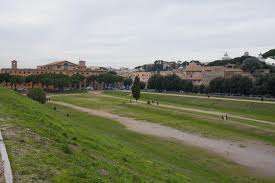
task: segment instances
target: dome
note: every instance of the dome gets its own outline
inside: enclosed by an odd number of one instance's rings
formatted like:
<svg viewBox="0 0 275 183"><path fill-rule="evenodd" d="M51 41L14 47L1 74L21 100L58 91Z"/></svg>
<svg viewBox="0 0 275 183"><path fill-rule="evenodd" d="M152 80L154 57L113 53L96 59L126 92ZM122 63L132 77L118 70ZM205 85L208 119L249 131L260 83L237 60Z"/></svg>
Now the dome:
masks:
<svg viewBox="0 0 275 183"><path fill-rule="evenodd" d="M231 60L231 56L230 58L228 54L226 51L223 58L222 56L222 60Z"/></svg>

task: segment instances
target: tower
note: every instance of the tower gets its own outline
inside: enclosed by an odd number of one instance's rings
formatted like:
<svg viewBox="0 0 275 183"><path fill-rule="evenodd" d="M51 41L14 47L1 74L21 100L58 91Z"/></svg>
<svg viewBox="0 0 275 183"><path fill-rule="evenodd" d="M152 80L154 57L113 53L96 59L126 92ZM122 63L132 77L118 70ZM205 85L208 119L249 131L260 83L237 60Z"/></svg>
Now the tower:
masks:
<svg viewBox="0 0 275 183"><path fill-rule="evenodd" d="M18 61L14 60L12 61L11 62L11 68L15 70L17 69L17 62Z"/></svg>
<svg viewBox="0 0 275 183"><path fill-rule="evenodd" d="M86 61L79 61L79 66L83 68L86 68Z"/></svg>

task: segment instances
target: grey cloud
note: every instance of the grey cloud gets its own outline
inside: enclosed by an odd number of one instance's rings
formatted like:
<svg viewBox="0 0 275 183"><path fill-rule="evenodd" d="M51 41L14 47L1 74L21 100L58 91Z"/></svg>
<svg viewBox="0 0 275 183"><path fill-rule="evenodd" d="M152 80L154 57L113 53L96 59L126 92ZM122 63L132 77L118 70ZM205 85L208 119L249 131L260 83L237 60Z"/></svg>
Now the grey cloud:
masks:
<svg viewBox="0 0 275 183"><path fill-rule="evenodd" d="M256 0L235 0L231 1L213 0L196 0L192 1L184 0L132 0L103 0L99 1L93 0L50 0L46 1L38 0L21 1L17 0L1 1L0 12L0 67L8 67L10 59L19 59L21 67L30 67L57 59L66 59L76 61L80 58L88 60L88 64L92 65L133 66L150 62L156 59L200 59L204 61L220 58L226 50L233 56L239 56L242 52L247 50L255 54L275 47L274 41L272 38L275 31L275 16L273 12L275 4L273 0L260 1Z"/></svg>

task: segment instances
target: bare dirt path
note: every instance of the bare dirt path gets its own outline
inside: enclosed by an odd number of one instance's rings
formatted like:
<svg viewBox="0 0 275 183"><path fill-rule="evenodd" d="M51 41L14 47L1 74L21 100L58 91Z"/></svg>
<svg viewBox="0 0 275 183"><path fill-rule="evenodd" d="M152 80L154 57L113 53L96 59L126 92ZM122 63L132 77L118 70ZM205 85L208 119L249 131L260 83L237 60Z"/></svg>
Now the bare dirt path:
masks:
<svg viewBox="0 0 275 183"><path fill-rule="evenodd" d="M62 102L51 101L51 103L64 106L83 112L93 115L117 121L127 127L128 129L142 134L151 135L163 138L171 139L194 146L202 148L215 153L246 167L258 174L266 176L275 176L275 147L258 142L247 141L243 142L230 142L232 141L213 139L204 137L194 134L184 132L165 126L154 123L147 122L145 121L141 121L113 114L103 111L86 108Z"/></svg>
<svg viewBox="0 0 275 183"><path fill-rule="evenodd" d="M158 106L171 109L183 110L185 111L201 113L210 115L214 115L219 117L225 114L224 112L211 111L198 109L195 108L185 107L174 106L166 104L159 104ZM263 120L260 120L252 118L240 116L227 113L228 117L238 119L252 121L265 124L274 125L275 127L275 122ZM115 98L125 100L129 100L122 97L113 96L102 94L101 95L101 96ZM145 103L147 102L141 100L138 102L146 104Z"/></svg>

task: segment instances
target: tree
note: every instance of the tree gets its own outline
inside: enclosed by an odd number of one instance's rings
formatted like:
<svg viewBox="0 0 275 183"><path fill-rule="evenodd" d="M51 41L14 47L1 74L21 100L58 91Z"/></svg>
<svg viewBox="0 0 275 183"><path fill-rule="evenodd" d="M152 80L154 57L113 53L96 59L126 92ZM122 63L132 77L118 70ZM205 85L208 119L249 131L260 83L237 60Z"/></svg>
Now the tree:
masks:
<svg viewBox="0 0 275 183"><path fill-rule="evenodd" d="M80 89L81 87L81 82L84 81L85 77L82 75L78 73L76 74L75 74L71 76L71 80L72 84L77 85L77 88Z"/></svg>
<svg viewBox="0 0 275 183"><path fill-rule="evenodd" d="M140 80L138 76L136 76L132 87L132 93L133 99L134 97L137 101L140 97Z"/></svg>
<svg viewBox="0 0 275 183"><path fill-rule="evenodd" d="M25 77L21 76L12 75L11 77L10 75L10 82L13 89L14 87L15 91L17 88L17 84L21 84L24 83L25 79Z"/></svg>
<svg viewBox="0 0 275 183"><path fill-rule="evenodd" d="M269 57L275 59L275 49L272 49L268 51L262 55L264 58L268 58Z"/></svg>
<svg viewBox="0 0 275 183"><path fill-rule="evenodd" d="M34 85L40 82L40 76L38 75L30 75L26 77L25 82L28 83L32 83L32 89Z"/></svg>
<svg viewBox="0 0 275 183"><path fill-rule="evenodd" d="M27 95L28 97L43 104L46 102L46 93L42 90L44 89L38 88L32 88L34 89L30 89Z"/></svg>
<svg viewBox="0 0 275 183"><path fill-rule="evenodd" d="M5 84L7 88L7 84L10 82L11 76L9 74L5 73L1 74L0 75L0 83L6 82L5 83Z"/></svg>
<svg viewBox="0 0 275 183"><path fill-rule="evenodd" d="M115 74L114 73L116 72L106 72L108 73L100 74L101 75L97 76L96 81L100 83L103 83L104 84L104 88L108 88L112 85L113 86L115 84L123 81L123 78L122 77Z"/></svg>
<svg viewBox="0 0 275 183"><path fill-rule="evenodd" d="M161 91L164 89L164 85L163 87L164 83L163 84L164 79L163 76L162 76L159 74L155 74L149 78L148 83L148 88L150 89L154 89L160 92Z"/></svg>
<svg viewBox="0 0 275 183"><path fill-rule="evenodd" d="M124 83L123 83L125 88L128 89L129 89L133 82L134 81L130 78L126 78L124 81Z"/></svg>
<svg viewBox="0 0 275 183"><path fill-rule="evenodd" d="M254 57L250 57L252 58L248 58L244 60L241 66L241 70L242 69L248 72L253 73L258 69L260 69L264 68L264 63L260 61L260 60Z"/></svg>
<svg viewBox="0 0 275 183"><path fill-rule="evenodd" d="M217 77L219 78L216 78L211 81L210 80L209 87L210 92L219 93L223 93L224 91L224 85L225 79L221 77Z"/></svg>

